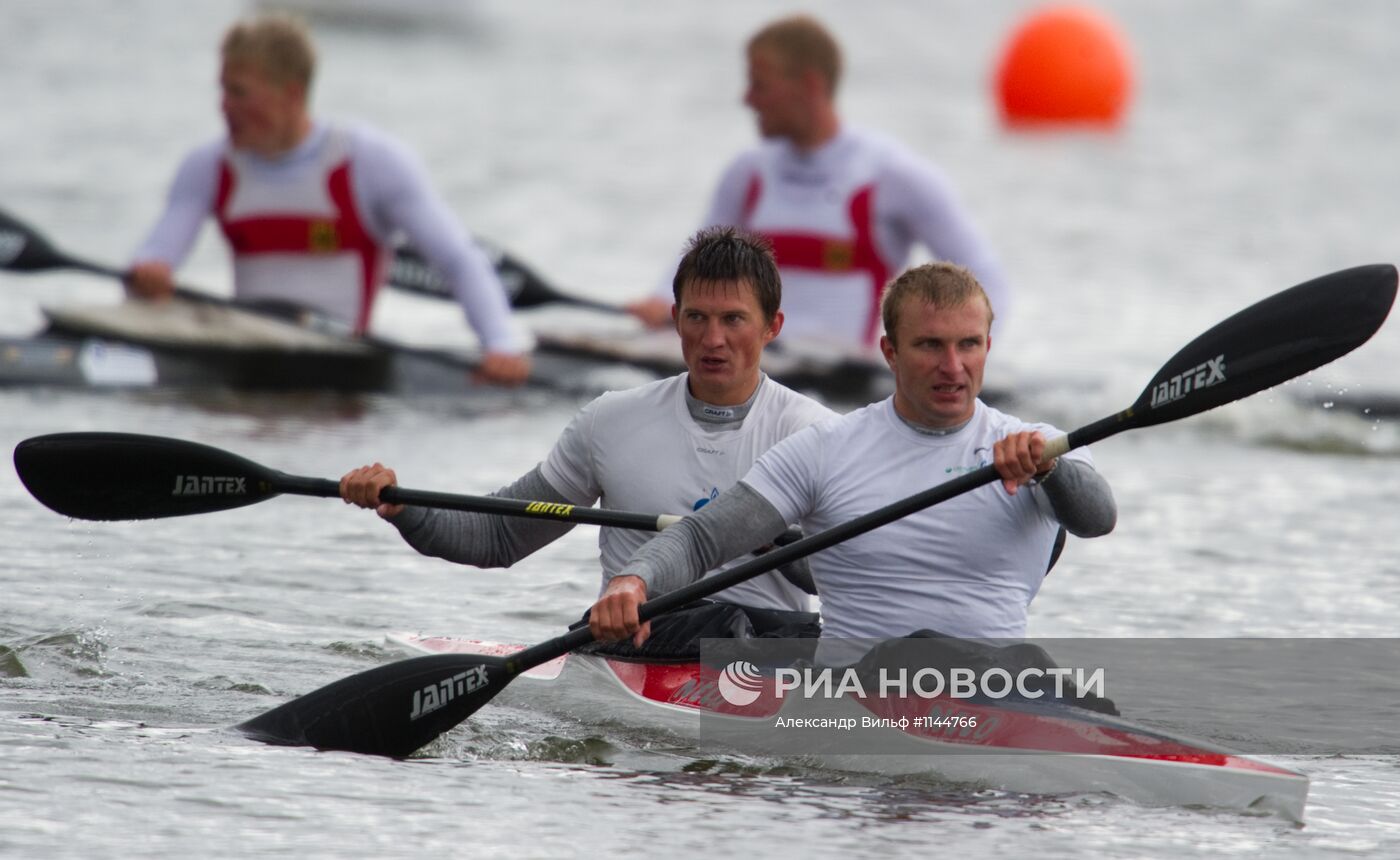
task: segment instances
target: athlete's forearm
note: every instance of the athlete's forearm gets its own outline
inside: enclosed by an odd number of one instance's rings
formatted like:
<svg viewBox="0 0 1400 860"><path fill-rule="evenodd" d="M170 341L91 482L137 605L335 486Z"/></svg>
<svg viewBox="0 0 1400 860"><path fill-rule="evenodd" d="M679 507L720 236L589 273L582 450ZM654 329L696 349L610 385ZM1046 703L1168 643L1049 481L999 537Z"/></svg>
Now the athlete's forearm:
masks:
<svg viewBox="0 0 1400 860"><path fill-rule="evenodd" d="M387 241L399 230L451 287L486 352L525 352L525 343L510 325L511 313L509 301L489 259L471 240L446 202L433 190L424 166L414 154L397 141L382 137L363 140L358 153L356 180L381 241Z"/></svg>
<svg viewBox="0 0 1400 860"><path fill-rule="evenodd" d="M706 572L771 541L786 530L786 524L773 505L741 481L693 515L687 517L638 549L619 574L639 576L646 582L648 593L654 596L674 590L701 578Z"/></svg>
<svg viewBox="0 0 1400 860"><path fill-rule="evenodd" d="M441 207L430 208L426 201L410 209L405 226L411 242L450 285L470 324L486 351L515 353L524 352L524 344L510 325L511 309L503 288L489 259L483 251L460 231L442 220L446 214L438 218L423 217L424 212L439 211Z"/></svg>
<svg viewBox="0 0 1400 860"><path fill-rule="evenodd" d="M422 554L479 567L508 567L562 536L575 524L542 519L514 517L406 506L403 512L391 520L409 545ZM492 494L500 497L566 503L571 502L544 479L538 466L524 476Z"/></svg>

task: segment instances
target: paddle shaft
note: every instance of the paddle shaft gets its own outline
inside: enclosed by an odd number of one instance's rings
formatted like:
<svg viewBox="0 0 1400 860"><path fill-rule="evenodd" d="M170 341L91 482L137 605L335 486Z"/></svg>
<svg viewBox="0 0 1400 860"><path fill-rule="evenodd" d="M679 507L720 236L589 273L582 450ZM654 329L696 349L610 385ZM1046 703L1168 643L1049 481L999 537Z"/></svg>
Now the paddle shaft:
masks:
<svg viewBox="0 0 1400 860"><path fill-rule="evenodd" d="M265 309L252 306L194 288L177 284L174 289L174 295L182 299L203 304L237 308L241 310L260 314L265 313ZM84 259L73 257L55 250L57 263L56 268L67 268L109 277L125 283L128 273L123 270Z"/></svg>
<svg viewBox="0 0 1400 860"><path fill-rule="evenodd" d="M562 503L515 499L495 496L480 496L418 490L392 486L382 489L379 495L382 503L405 505L525 518L537 518L577 524L585 524L645 531L661 531L681 521L683 516L664 514L655 515ZM273 489L286 494L331 498L340 498L339 483L330 480L289 475L277 472ZM773 541L776 546L789 546L801 539L801 531L790 528Z"/></svg>
<svg viewBox="0 0 1400 860"><path fill-rule="evenodd" d="M549 502L513 499L493 496L473 496L411 489L392 486L382 489L379 495L383 503L551 520L650 531L659 531L679 521L682 517L674 515L653 515ZM297 476L276 472L272 487L275 491L287 494L328 498L340 498L339 482L326 479Z"/></svg>
<svg viewBox="0 0 1400 860"><path fill-rule="evenodd" d="M44 235L0 209L0 269L29 272L57 269L74 269L126 281L127 271L81 258L55 247ZM514 307L525 308L551 303L569 304L609 313L626 313L622 308L603 302L561 293L517 258L491 243L482 244ZM415 249L402 246L396 248L388 276L388 285L403 291L440 299L457 301L452 288ZM184 298L208 303L237 304L188 287L176 286L175 294Z"/></svg>
<svg viewBox="0 0 1400 860"><path fill-rule="evenodd" d="M639 618L645 621L705 598L750 579L940 503L1000 480L996 467L988 465L818 533L779 547L765 554L651 599L638 608ZM589 628L584 626L515 654L507 662L517 674L555 658L595 640ZM1120 414L1048 441L1042 462L1047 462L1075 448L1092 443L1129 427L1121 422Z"/></svg>
<svg viewBox="0 0 1400 860"><path fill-rule="evenodd" d="M519 259L492 242L479 240L479 244L489 257L505 289L513 307L522 309L548 304L565 304L611 314L626 314L625 309L613 304L561 292ZM390 273L390 285L403 291L444 300L455 300L452 289L417 251L408 247L398 247Z"/></svg>

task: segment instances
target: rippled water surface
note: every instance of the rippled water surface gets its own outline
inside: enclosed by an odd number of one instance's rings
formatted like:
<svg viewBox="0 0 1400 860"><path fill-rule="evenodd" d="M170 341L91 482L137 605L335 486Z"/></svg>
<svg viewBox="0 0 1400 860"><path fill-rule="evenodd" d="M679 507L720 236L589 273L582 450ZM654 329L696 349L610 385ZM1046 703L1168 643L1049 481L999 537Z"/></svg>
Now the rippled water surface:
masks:
<svg viewBox="0 0 1400 860"><path fill-rule="evenodd" d="M0 530L7 552L0 603L0 856L28 857L159 856L564 856L620 848L677 855L895 856L934 852L976 856L1394 856L1400 853L1400 766L1393 757L1363 754L1292 761L1313 778L1305 823L1209 810L1145 808L1099 795L1036 797L809 769L695 749L680 738L494 704L410 763L260 746L222 729L314 687L393 658L383 633L404 628L533 643L558 634L596 592L595 536L584 527L509 571L472 571L415 555L371 515L324 499L284 498L216 515L135 523L72 523L36 505L8 467L0 475ZM1123 408L1174 349L1222 317L1276 290L1343 266L1396 259L1399 118L1384 88L1399 72L1391 41L1400 13L1386 2L1105 3L1132 43L1139 81L1130 122L1117 135L1006 135L985 90L999 44L1028 3L815 4L848 47L847 116L894 132L946 168L1002 253L1019 295L989 374L1018 383L1019 413L1071 428ZM784 4L471 4L424 28L374 29L338 20L317 24L323 62L317 110L370 119L410 141L467 225L506 244L566 287L614 299L645 293L696 219L722 162L753 135L739 101L741 39ZM1400 330L1393 324L1356 354L1295 384L1195 420L1118 437L1094 448L1119 500L1120 526L1109 539L1073 543L1031 610L1035 636L1392 637L1400 601L1400 437L1395 418L1365 407L1399 398ZM212 51L240 3L168 4L18 3L0 13L0 69L9 101L0 129L0 207L42 228L62 248L119 263L148 227L179 154L218 129ZM40 433L75 430L143 431L207 442L288 472L328 478L375 458L394 466L407 486L483 493L519 475L540 459L580 401L535 397L480 406L462 401L0 391L0 448ZM41 302L114 300L117 289L98 278L0 276L0 329L11 335L39 327ZM381 308L380 333L428 344L465 340L456 311L393 298ZM210 231L186 271L190 283L226 290L222 250ZM603 325L554 311L541 325Z"/></svg>

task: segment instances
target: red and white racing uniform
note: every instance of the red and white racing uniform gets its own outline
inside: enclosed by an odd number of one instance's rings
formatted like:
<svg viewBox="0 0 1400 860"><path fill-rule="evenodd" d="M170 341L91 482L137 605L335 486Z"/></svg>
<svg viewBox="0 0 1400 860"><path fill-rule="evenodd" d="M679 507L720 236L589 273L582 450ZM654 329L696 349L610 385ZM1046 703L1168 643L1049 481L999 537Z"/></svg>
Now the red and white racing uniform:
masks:
<svg viewBox="0 0 1400 860"><path fill-rule="evenodd" d="M303 142L286 154L271 159L232 149L224 137L205 144L188 155L177 173L162 216L134 256L135 263L158 260L176 268L188 254L206 218L217 220L233 250L235 296L244 300L283 300L310 308L361 333L367 329L377 289L384 280L395 242L406 238L450 284L486 351L518 353L525 349L521 337L511 328L509 302L489 260L470 240L441 199L431 191L423 167L402 144L367 127L317 124Z"/></svg>
<svg viewBox="0 0 1400 860"><path fill-rule="evenodd" d="M705 220L705 225L733 224L760 234L771 240L782 277L785 335L826 339L869 348L880 335L879 299L886 284L905 267L914 244L922 244L938 259L952 261L972 270L987 292L999 322L1008 316L1010 298L1005 276L990 247L954 195L943 174L888 137L848 128L812 152L802 151L787 140L770 140L740 155L724 172Z"/></svg>

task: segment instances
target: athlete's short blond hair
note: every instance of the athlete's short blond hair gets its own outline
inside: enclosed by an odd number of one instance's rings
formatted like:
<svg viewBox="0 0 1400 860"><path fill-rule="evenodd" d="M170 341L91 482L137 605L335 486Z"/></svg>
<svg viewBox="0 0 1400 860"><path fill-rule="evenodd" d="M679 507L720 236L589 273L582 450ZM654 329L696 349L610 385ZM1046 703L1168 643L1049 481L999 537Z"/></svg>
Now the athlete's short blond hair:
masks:
<svg viewBox="0 0 1400 860"><path fill-rule="evenodd" d="M271 13L237 22L226 32L221 45L221 52L224 63L248 63L257 67L274 83L282 84L295 83L309 89L314 73L316 61L315 49L305 23L295 16L279 13Z"/></svg>
<svg viewBox="0 0 1400 860"><path fill-rule="evenodd" d="M989 297L974 275L964 267L946 262L933 262L908 269L888 285L881 300L881 311L885 334L893 344L898 345L895 338L901 311L908 300L915 300L940 308L954 308L978 301L987 308L987 323L989 331L994 317Z"/></svg>
<svg viewBox="0 0 1400 860"><path fill-rule="evenodd" d="M826 82L829 95L835 93L842 73L842 59L840 47L828 30L813 17L806 15L795 15L777 20L765 26L750 38L747 48L750 53L761 49L775 52L790 74L812 69Z"/></svg>

